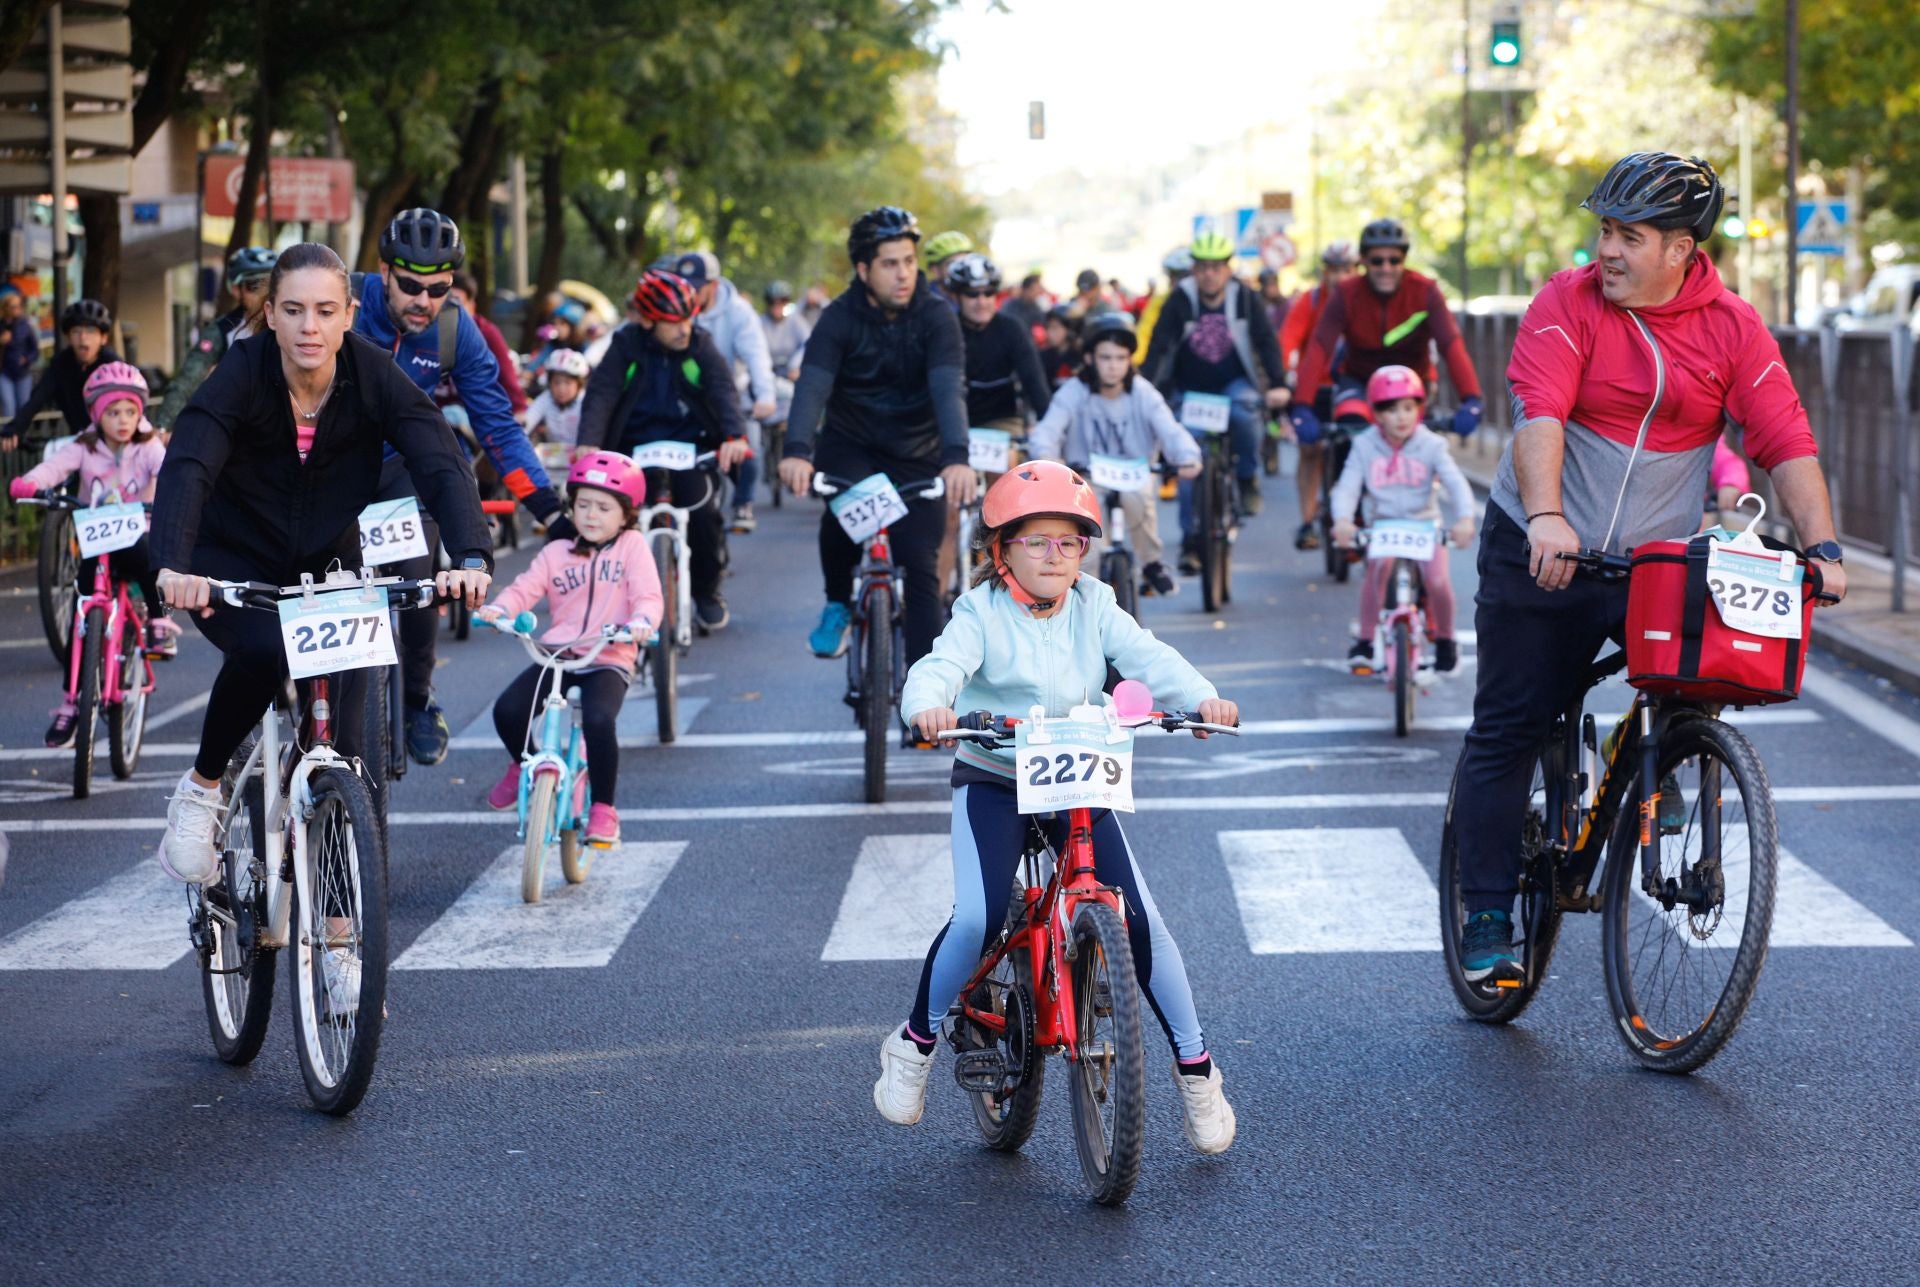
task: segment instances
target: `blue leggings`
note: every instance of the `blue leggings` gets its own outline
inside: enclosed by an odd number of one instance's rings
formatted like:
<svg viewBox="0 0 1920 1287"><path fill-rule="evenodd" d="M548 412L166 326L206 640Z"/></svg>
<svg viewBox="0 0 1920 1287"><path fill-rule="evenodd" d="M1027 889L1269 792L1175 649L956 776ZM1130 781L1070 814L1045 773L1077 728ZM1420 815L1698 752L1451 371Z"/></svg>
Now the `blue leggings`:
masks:
<svg viewBox="0 0 1920 1287"><path fill-rule="evenodd" d="M928 950L909 1024L921 1037L934 1038L951 1004L976 969L1004 923L1026 833L1027 819L1017 812L1015 788L1010 784L955 787L952 830L955 901L951 917ZM1180 951L1160 916L1113 812L1095 811L1093 835L1096 875L1102 883L1119 887L1125 896L1129 936L1139 984L1178 1059L1195 1060L1208 1053ZM1045 825L1050 842L1059 850L1065 845L1067 816L1064 812Z"/></svg>

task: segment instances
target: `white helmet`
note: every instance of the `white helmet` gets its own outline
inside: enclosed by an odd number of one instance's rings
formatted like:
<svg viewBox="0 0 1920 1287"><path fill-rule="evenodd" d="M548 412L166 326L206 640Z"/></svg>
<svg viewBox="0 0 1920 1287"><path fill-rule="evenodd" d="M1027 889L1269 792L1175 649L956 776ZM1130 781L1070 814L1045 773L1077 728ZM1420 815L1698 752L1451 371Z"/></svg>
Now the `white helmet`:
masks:
<svg viewBox="0 0 1920 1287"><path fill-rule="evenodd" d="M589 376L590 368L586 356L581 351L565 348L558 348L551 352L543 366L547 374L565 374L584 381Z"/></svg>

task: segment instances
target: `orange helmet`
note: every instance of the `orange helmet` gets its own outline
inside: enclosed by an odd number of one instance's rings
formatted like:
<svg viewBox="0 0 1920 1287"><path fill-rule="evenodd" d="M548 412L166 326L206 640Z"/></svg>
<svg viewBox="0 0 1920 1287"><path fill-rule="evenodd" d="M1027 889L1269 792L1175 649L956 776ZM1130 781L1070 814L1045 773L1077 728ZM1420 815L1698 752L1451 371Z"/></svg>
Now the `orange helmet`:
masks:
<svg viewBox="0 0 1920 1287"><path fill-rule="evenodd" d="M1091 486L1076 472L1060 462L1040 460L1027 462L1002 475L987 491L982 504L982 520L988 528L1001 529L1027 518L1050 515L1070 519L1082 525L1090 537L1102 536L1102 510Z"/></svg>

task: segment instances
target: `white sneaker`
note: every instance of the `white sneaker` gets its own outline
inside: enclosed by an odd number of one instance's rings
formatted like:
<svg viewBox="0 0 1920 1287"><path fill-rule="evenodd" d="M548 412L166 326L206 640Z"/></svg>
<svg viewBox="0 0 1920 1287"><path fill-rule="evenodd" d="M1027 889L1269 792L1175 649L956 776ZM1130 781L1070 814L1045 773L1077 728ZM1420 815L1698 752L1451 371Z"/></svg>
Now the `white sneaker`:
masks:
<svg viewBox="0 0 1920 1287"><path fill-rule="evenodd" d="M362 963L349 948L339 947L327 950L322 959L322 969L329 1015L338 1018L346 1018L358 1012Z"/></svg>
<svg viewBox="0 0 1920 1287"><path fill-rule="evenodd" d="M876 1108L886 1120L905 1127L917 1123L923 1114L928 1080L934 1057L932 1053L922 1054L901 1028L892 1033L883 1043L880 1054L882 1072L874 1087L873 1097Z"/></svg>
<svg viewBox="0 0 1920 1287"><path fill-rule="evenodd" d="M1212 1155L1224 1152L1233 1142L1237 1125L1234 1110L1224 1097L1222 1077L1216 1064L1205 1078L1183 1076L1177 1060L1173 1067L1174 1080L1180 1092L1184 1111L1184 1130L1191 1144L1199 1153Z"/></svg>
<svg viewBox="0 0 1920 1287"><path fill-rule="evenodd" d="M213 841L220 814L221 794L218 788L202 788L188 776L183 776L170 800L167 827L159 852L160 865L172 878L194 884L204 884L216 878L219 870L219 858Z"/></svg>

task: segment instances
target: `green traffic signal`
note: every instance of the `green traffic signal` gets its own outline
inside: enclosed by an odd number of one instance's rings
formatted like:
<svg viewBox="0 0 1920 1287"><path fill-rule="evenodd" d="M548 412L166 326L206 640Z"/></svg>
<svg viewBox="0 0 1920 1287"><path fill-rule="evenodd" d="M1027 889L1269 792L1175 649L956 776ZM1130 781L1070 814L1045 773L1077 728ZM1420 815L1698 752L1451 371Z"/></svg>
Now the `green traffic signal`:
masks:
<svg viewBox="0 0 1920 1287"><path fill-rule="evenodd" d="M1492 65L1502 67L1516 67L1521 61L1522 51L1520 23L1516 21L1499 21L1493 23L1489 55Z"/></svg>
<svg viewBox="0 0 1920 1287"><path fill-rule="evenodd" d="M1722 234L1729 239L1737 240L1747 236L1747 222L1737 213L1730 213L1725 218L1721 227Z"/></svg>
<svg viewBox="0 0 1920 1287"><path fill-rule="evenodd" d="M1572 261L1575 266L1584 266L1592 261L1591 252L1584 246L1573 251Z"/></svg>

